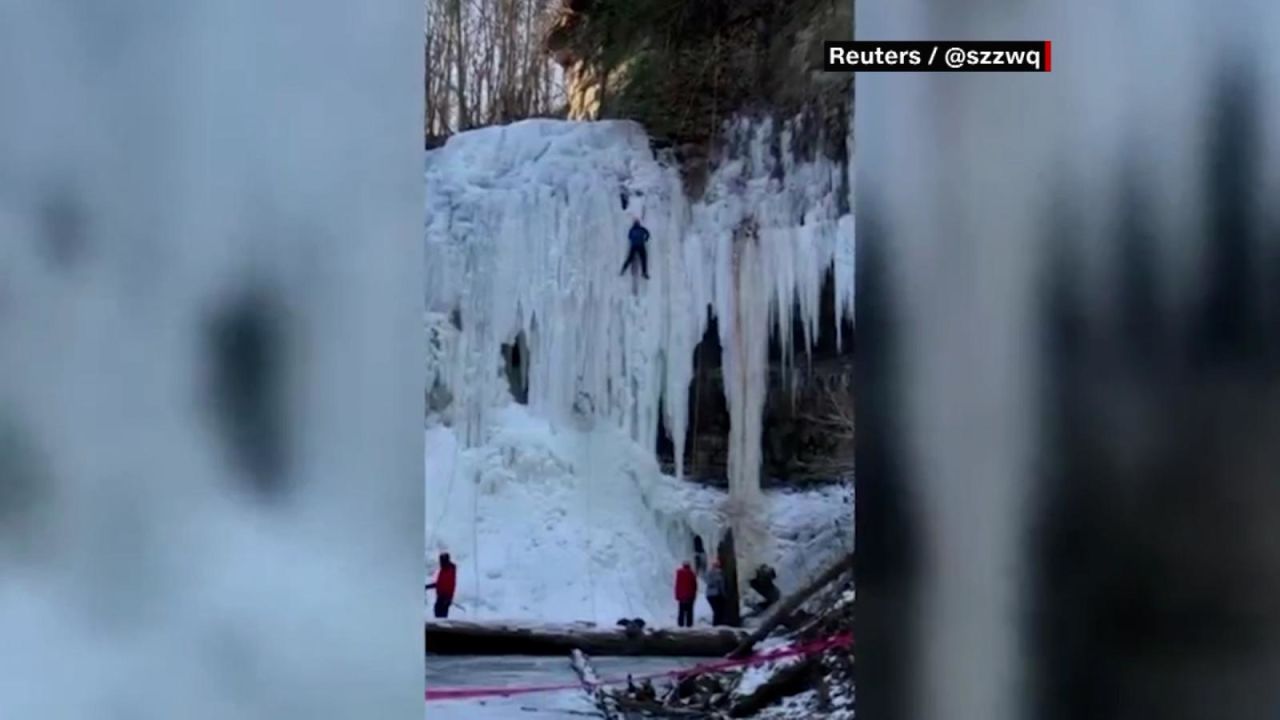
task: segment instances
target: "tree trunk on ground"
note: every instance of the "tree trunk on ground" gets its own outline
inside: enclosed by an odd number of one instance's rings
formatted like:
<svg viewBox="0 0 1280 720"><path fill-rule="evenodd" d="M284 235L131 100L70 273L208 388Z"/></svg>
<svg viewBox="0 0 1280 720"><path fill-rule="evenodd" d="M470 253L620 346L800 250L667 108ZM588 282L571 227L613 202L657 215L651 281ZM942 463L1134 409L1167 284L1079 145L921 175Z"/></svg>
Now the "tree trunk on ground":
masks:
<svg viewBox="0 0 1280 720"><path fill-rule="evenodd" d="M789 617L815 594L853 569L853 555L851 553L844 556L822 573L810 583L782 601L754 632L749 635L729 656L738 659L749 655L756 644L766 637L775 628Z"/></svg>
<svg viewBox="0 0 1280 720"><path fill-rule="evenodd" d="M742 631L726 628L645 629L639 637L629 639L622 628L601 628L593 626L555 625L550 626L491 624L451 620L428 620L425 624L425 648L428 653L442 655L494 655L565 656L576 648L597 656L629 656L722 657L739 645L746 636Z"/></svg>
<svg viewBox="0 0 1280 720"><path fill-rule="evenodd" d="M815 669L816 663L815 658L809 658L785 667L778 671L768 680L751 693L744 696L732 705L728 715L733 718L743 718L751 716L785 698L803 692L807 689L808 679Z"/></svg>
<svg viewBox="0 0 1280 720"><path fill-rule="evenodd" d="M582 683L585 691L606 720L614 720L621 716L615 700L599 686L600 679L591 665L588 657L580 650L575 649L571 653L571 665Z"/></svg>

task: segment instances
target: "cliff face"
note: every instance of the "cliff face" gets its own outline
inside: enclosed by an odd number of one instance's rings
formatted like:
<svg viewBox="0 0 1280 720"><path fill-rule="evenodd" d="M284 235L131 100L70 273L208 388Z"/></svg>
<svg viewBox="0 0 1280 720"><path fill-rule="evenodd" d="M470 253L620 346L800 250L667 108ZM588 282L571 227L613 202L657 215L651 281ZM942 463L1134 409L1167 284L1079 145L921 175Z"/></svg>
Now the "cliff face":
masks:
<svg viewBox="0 0 1280 720"><path fill-rule="evenodd" d="M824 74L821 69L823 41L849 38L852 33L852 4L847 0L710 0L695 3L682 0L563 0L546 37L546 45L566 72L569 112L571 119L629 118L642 122L654 137L675 144L701 144L715 137L724 118L737 113L768 113L790 118L804 112L830 126L827 135L843 141L851 90L848 74ZM843 152L833 145L830 152Z"/></svg>
<svg viewBox="0 0 1280 720"><path fill-rule="evenodd" d="M658 147L668 147L681 167L689 196L697 198L709 170L745 156L723 127L733 117L773 118L786 132L778 132L770 152L799 163L820 153L842 165L850 163L849 132L852 85L849 75L822 72L822 42L850 38L853 30L852 3L842 0L560 0L545 45L565 71L569 118L580 120L624 118L642 123ZM792 484L850 476L853 470L852 379L853 327L846 322L843 344L835 342L835 299L831 282L822 291L821 335L813 347L797 328L795 338L773 339L763 422L761 481ZM717 330L712 325L697 348L689 399L683 464L688 477L715 483L725 482L730 428ZM664 426L658 434L657 452L661 463L674 470L675 444ZM791 353L782 353L782 343L792 343ZM783 356L795 356L792 364L783 363Z"/></svg>

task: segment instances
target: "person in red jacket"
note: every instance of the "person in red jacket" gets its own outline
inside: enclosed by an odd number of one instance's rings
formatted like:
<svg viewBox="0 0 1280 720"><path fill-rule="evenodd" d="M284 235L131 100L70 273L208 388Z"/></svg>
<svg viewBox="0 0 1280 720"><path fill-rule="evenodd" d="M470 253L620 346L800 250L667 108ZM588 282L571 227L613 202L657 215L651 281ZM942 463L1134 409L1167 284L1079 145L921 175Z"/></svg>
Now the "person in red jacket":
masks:
<svg viewBox="0 0 1280 720"><path fill-rule="evenodd" d="M436 581L427 585L427 589L436 589L436 599L434 607L434 617L439 618L447 618L449 609L452 604L456 586L456 565L452 562L449 553L441 553L439 557L440 567L436 577Z"/></svg>
<svg viewBox="0 0 1280 720"><path fill-rule="evenodd" d="M687 560L676 572L675 583L675 598L678 604L678 627L693 627L693 610L697 595L697 581L696 574Z"/></svg>

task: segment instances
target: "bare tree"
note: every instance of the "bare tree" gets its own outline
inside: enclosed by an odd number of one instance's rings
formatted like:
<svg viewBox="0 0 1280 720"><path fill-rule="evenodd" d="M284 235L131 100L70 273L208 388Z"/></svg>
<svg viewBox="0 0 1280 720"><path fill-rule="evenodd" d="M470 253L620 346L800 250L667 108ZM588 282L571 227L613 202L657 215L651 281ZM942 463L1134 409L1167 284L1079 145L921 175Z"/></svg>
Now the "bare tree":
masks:
<svg viewBox="0 0 1280 720"><path fill-rule="evenodd" d="M427 107L425 117L426 135L439 137L475 127L552 114L563 101L563 88L559 68L543 48L542 37L549 14L549 0L426 0L425 85Z"/></svg>
<svg viewBox="0 0 1280 720"><path fill-rule="evenodd" d="M797 413L797 419L824 438L833 452L825 452L794 464L792 469L814 476L835 477L848 472L852 464L852 445L855 435L855 421L852 392L848 386L841 383L822 383L820 396L814 398L814 402L807 412Z"/></svg>
<svg viewBox="0 0 1280 720"><path fill-rule="evenodd" d="M824 400L816 410L798 414L801 419L838 439L844 440L853 438L855 426L851 391L829 383L822 386Z"/></svg>

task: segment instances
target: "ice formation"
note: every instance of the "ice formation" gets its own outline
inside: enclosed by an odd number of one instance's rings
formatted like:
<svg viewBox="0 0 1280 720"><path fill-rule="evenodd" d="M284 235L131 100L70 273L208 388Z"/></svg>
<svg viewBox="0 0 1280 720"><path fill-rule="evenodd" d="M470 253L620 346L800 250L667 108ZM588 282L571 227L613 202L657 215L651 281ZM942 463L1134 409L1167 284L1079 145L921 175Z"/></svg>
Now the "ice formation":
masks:
<svg viewBox="0 0 1280 720"><path fill-rule="evenodd" d="M762 414L767 385L770 332L791 338L792 308L798 305L805 338L817 342L822 280L833 271L838 323L853 316L853 228L848 167L821 156L801 161L792 152L792 125L740 119L726 128L728 150L697 202L687 200L677 169L656 156L642 127L626 121L584 123L535 120L459 134L426 157L426 301L429 342L428 385L450 405L451 419L464 447L478 447L492 439L494 410L509 400L501 347L521 336L527 347L528 412L558 428L588 430L601 424L616 428L651 455L656 443L660 409L675 446L677 475L681 475L694 350L713 315L717 316L732 431L729 444L730 513L742 556L752 558L765 542L759 478ZM619 276L631 218L639 218L649 230L649 280Z"/></svg>

